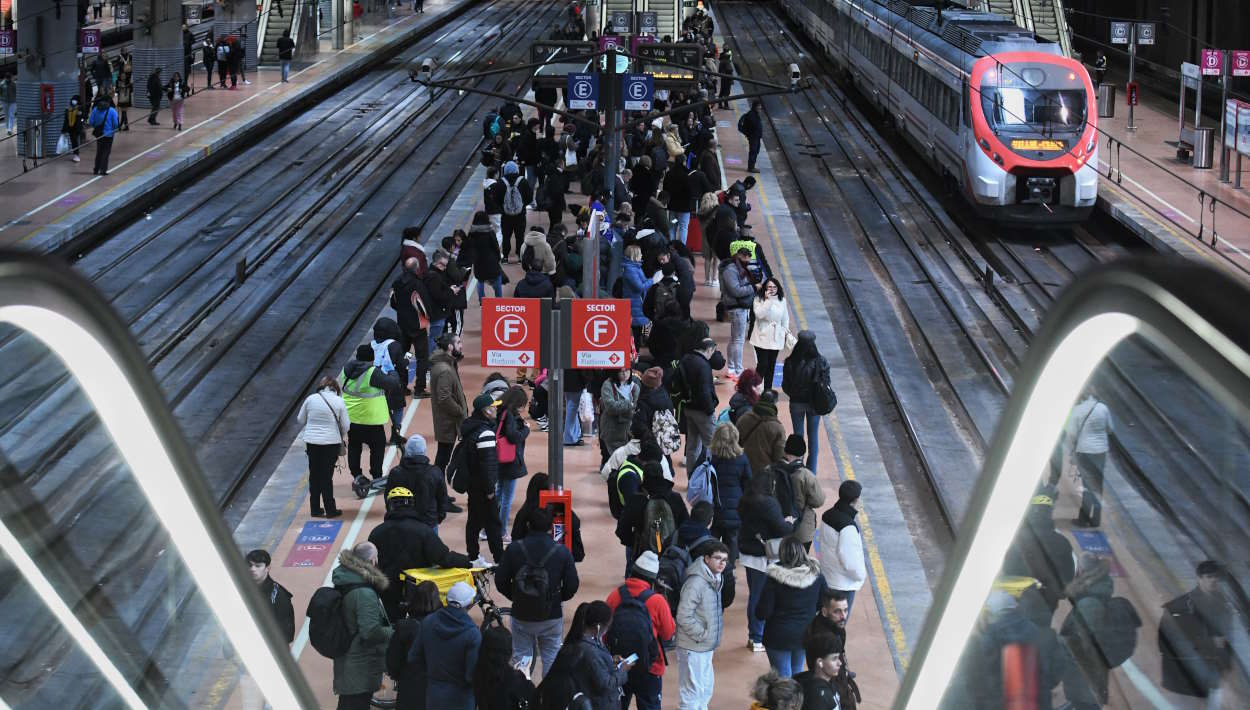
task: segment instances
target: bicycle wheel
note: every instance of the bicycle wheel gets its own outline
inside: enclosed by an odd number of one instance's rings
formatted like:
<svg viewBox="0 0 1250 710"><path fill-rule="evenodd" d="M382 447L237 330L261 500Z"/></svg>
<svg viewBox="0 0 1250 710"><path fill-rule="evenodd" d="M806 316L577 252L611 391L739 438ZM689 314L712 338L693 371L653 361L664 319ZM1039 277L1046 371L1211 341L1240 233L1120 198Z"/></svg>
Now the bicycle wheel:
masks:
<svg viewBox="0 0 1250 710"><path fill-rule="evenodd" d="M484 609L484 618L478 629L484 634L491 627L510 628L511 611L510 607L495 607L488 611Z"/></svg>

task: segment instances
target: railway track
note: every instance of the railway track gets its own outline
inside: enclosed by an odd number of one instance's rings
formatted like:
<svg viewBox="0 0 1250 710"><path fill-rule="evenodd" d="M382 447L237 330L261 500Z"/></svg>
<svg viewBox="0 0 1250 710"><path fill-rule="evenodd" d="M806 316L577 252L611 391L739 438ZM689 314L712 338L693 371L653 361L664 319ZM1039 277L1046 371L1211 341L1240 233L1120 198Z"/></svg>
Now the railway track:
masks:
<svg viewBox="0 0 1250 710"><path fill-rule="evenodd" d="M433 219L475 157L480 137L475 121L488 101L478 95L427 89L409 81L401 66L409 59L436 55L450 71L471 72L492 62L514 60L559 17L562 4L500 0L451 22L435 39L422 40L392 63L298 117L78 258L76 264L115 305L141 345L186 436L196 450L210 490L227 506L319 373L338 369L337 357L367 326L394 267L401 228ZM83 607L113 625L116 655L156 659L135 681L158 696L169 684L168 671L175 666L160 636L132 633L157 617L171 621L195 601L184 573L154 562L162 555L162 537L78 389L60 367L46 365L46 353L28 337L0 332L0 395L13 405L0 419L0 449L14 453L4 470L5 488L32 501L53 499L48 491L68 491L47 508L40 541L45 550L68 560L67 579L107 580L96 589L77 589ZM14 676L39 676L36 668L74 675L55 655L64 645L52 625L27 635L43 644L41 650L7 643L0 659ZM11 574L0 585L0 606L14 619L40 604ZM31 690L33 703L75 707L55 691L73 688L73 698L88 697L80 683L51 681ZM482 79L482 87L507 93L519 90L528 77L511 73ZM128 579L140 569L151 572L144 580Z"/></svg>

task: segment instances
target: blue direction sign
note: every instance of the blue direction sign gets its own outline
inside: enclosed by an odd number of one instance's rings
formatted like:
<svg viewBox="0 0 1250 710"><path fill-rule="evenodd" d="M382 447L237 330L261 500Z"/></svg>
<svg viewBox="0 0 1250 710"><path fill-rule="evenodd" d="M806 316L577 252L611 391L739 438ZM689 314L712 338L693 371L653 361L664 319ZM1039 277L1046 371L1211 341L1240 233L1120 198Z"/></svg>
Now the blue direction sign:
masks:
<svg viewBox="0 0 1250 710"><path fill-rule="evenodd" d="M569 110L597 110L597 106L599 94L599 86L598 75L594 73L567 73L567 93Z"/></svg>
<svg viewBox="0 0 1250 710"><path fill-rule="evenodd" d="M650 111L654 94L654 80L651 74L641 74L627 73L622 76L622 96L625 111Z"/></svg>

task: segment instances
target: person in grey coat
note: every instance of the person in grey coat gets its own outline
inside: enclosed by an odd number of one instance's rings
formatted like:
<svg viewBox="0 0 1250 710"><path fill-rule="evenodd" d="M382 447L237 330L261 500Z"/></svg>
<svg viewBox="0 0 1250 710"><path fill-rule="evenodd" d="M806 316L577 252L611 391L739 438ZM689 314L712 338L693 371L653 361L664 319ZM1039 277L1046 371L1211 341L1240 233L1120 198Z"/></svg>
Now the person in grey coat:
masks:
<svg viewBox="0 0 1250 710"><path fill-rule="evenodd" d="M713 654L722 639L723 621L722 594L723 574L729 559L729 548L722 541L711 541L698 546L703 554L689 565L682 587L675 620L680 702L680 708L707 708L713 694L714 684Z"/></svg>
<svg viewBox="0 0 1250 710"><path fill-rule="evenodd" d="M628 366L616 372L612 378L604 381L600 394L601 413L599 435L600 446L604 461L617 449L629 443L630 439L629 432L634 413L641 391L641 385L633 376L633 370Z"/></svg>
<svg viewBox="0 0 1250 710"><path fill-rule="evenodd" d="M742 247L720 264L721 301L728 316L731 328L730 341L727 351L728 369L731 378L737 378L744 369L743 352L747 334L748 317L756 292L754 283L746 267L751 258L750 248Z"/></svg>

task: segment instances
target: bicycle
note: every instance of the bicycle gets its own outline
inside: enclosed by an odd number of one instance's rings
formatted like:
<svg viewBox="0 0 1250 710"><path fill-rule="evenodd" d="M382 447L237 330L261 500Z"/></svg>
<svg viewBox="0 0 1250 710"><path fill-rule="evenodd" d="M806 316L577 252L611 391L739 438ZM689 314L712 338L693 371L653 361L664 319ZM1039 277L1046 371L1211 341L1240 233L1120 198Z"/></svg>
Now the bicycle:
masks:
<svg viewBox="0 0 1250 710"><path fill-rule="evenodd" d="M474 606L482 612L482 619L478 629L484 634L491 627L509 628L505 620L511 617L511 608L496 603L493 597L491 579L497 567L488 567L459 570L432 568L425 570L410 570L412 581L421 581L423 577L437 575L436 583L440 584L440 590L445 594L444 583L448 588L456 581L465 581L463 577L470 577L476 590ZM396 707L397 700L394 680L384 676L382 686L371 698L371 707L383 710L390 710Z"/></svg>

